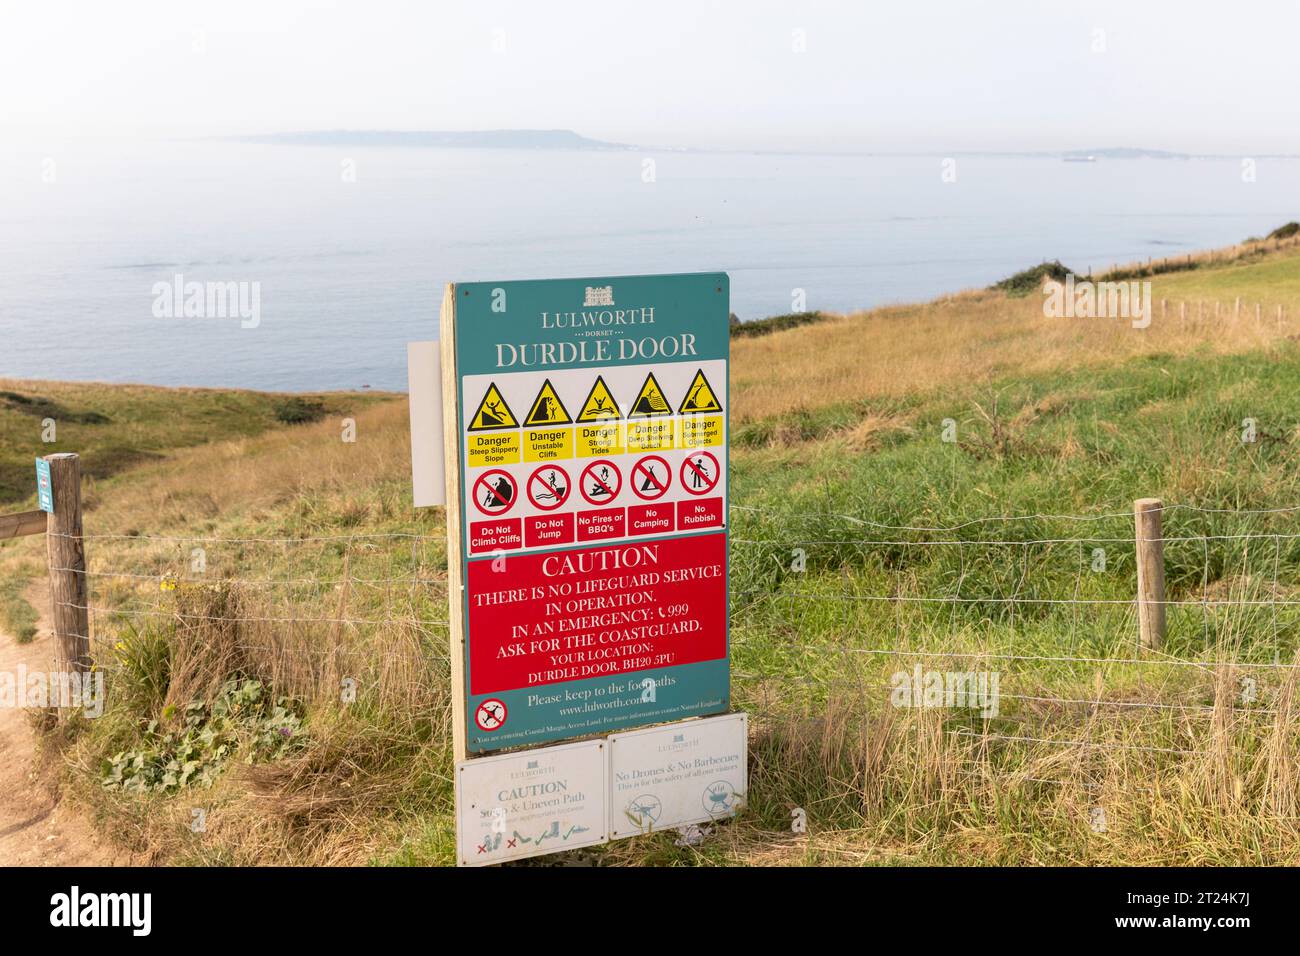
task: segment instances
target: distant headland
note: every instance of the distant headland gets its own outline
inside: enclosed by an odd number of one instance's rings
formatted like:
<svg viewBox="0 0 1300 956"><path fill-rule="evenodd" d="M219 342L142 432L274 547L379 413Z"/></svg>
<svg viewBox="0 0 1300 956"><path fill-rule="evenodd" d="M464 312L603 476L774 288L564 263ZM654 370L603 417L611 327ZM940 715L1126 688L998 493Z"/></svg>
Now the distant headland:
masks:
<svg viewBox="0 0 1300 956"><path fill-rule="evenodd" d="M596 140L566 129L537 130L502 129L498 130L467 131L336 130L291 132L231 137L234 141L275 145L300 145L313 146L459 148L585 150L611 151L634 149L632 145Z"/></svg>

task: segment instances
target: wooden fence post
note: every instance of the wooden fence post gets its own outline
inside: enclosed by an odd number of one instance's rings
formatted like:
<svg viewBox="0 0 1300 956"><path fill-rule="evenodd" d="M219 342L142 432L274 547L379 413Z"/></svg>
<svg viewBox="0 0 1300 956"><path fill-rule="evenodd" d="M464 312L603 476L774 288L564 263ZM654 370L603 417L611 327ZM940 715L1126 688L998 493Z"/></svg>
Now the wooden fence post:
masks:
<svg viewBox="0 0 1300 956"><path fill-rule="evenodd" d="M1136 538L1138 615L1141 645L1156 650L1163 644L1166 628L1164 567L1163 563L1162 500L1154 498L1144 498L1134 502Z"/></svg>
<svg viewBox="0 0 1300 956"><path fill-rule="evenodd" d="M61 666L69 671L85 672L90 670L89 619L85 551L82 534L81 471L79 456L70 452L46 456L50 469L54 509L48 520L47 538L51 599L51 611Z"/></svg>

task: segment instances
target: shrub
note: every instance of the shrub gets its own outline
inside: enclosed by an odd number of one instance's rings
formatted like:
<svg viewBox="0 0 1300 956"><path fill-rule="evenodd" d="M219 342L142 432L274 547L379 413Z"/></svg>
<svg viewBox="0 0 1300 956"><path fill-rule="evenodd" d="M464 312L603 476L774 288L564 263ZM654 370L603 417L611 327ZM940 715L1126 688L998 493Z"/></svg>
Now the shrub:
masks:
<svg viewBox="0 0 1300 956"><path fill-rule="evenodd" d="M1062 283L1072 271L1057 260L1053 260L1015 274L993 285L991 289L1005 292L1012 297L1023 297L1039 290L1045 278L1049 278Z"/></svg>
<svg viewBox="0 0 1300 956"><path fill-rule="evenodd" d="M285 424L306 424L318 421L325 416L327 410L324 404L317 400L294 396L279 402L273 407L277 420Z"/></svg>
<svg viewBox="0 0 1300 956"><path fill-rule="evenodd" d="M0 391L0 407L41 418L54 418L60 421L91 425L110 424L112 419L101 413L93 411L73 411L48 398L30 396L11 391Z"/></svg>
<svg viewBox="0 0 1300 956"><path fill-rule="evenodd" d="M759 336L814 323L825 320L829 316L817 311L807 311L773 316L748 322L742 322L732 314L731 333L733 337Z"/></svg>

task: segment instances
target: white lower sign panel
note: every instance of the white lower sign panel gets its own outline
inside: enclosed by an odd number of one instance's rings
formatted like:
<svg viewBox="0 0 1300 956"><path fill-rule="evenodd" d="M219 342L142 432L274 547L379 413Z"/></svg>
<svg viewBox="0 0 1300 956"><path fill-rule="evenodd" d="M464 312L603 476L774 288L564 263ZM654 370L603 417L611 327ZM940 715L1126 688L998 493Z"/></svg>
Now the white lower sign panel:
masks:
<svg viewBox="0 0 1300 956"><path fill-rule="evenodd" d="M464 866L488 865L604 843L607 839L607 744L602 739L466 761L456 765L456 791L458 863Z"/></svg>
<svg viewBox="0 0 1300 956"><path fill-rule="evenodd" d="M747 791L747 715L741 713L610 735L609 814L611 840L730 817L744 804Z"/></svg>

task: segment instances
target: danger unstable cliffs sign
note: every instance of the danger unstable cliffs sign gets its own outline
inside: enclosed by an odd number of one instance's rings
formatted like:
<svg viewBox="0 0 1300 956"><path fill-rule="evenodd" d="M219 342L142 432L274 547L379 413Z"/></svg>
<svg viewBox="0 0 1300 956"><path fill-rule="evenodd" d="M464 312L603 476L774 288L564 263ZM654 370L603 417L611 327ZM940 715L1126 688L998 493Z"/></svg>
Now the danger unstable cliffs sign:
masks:
<svg viewBox="0 0 1300 956"><path fill-rule="evenodd" d="M448 520L457 729L467 754L482 753L727 711L729 704L727 529L729 288L726 274L683 275L461 284L449 286L443 308L442 343L448 462Z"/></svg>

